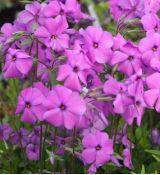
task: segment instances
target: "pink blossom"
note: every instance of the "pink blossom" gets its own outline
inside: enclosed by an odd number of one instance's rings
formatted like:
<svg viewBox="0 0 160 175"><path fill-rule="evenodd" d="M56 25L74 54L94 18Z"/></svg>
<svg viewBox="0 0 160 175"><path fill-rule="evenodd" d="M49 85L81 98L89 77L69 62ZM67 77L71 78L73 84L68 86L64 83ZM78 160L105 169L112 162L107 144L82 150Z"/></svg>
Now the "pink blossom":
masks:
<svg viewBox="0 0 160 175"><path fill-rule="evenodd" d="M133 169L133 167L131 159L131 153L129 149L127 148L123 150L124 160L124 164L127 168L132 169Z"/></svg>
<svg viewBox="0 0 160 175"><path fill-rule="evenodd" d="M84 101L81 98L77 92L73 92L73 91L63 86L58 85L54 87L52 91L50 91L47 97L44 101L43 104L48 110L44 115L43 118L48 122L53 125L57 127L61 126L65 126L68 129L73 129L76 125L80 118L84 113L86 109Z"/></svg>
<svg viewBox="0 0 160 175"><path fill-rule="evenodd" d="M97 168L103 165L111 159L111 155L113 154L113 141L108 137L107 133L101 132L95 132L97 133L92 133L88 134L84 137L82 141L84 148L84 149L81 155L82 159L83 160L85 164L95 164Z"/></svg>
<svg viewBox="0 0 160 175"><path fill-rule="evenodd" d="M85 85L86 85L85 72L86 70L90 69L90 65L86 62L82 56L80 55L76 57L72 52L68 52L68 60L67 64L61 65L59 68L57 79L57 80L62 81L64 80L65 81L64 84L65 86L71 89L81 91L81 87L82 83Z"/></svg>
<svg viewBox="0 0 160 175"><path fill-rule="evenodd" d="M69 47L68 46L69 39L68 35L64 33L66 29L63 25L61 25L60 21L58 19L54 19L48 18L50 19L46 19L45 24L44 26L40 26L35 32L36 37L37 37L41 38L44 42L44 43L47 47L51 47L53 49L57 51L60 51Z"/></svg>
<svg viewBox="0 0 160 175"><path fill-rule="evenodd" d="M109 59L111 52L110 48L111 48L113 44L113 40L112 35L108 32L102 30L102 28L93 26L89 26L86 30L81 30L80 32L84 37L85 42L86 46L87 50L88 48L89 56L90 58L93 63L95 62L102 63L107 63Z"/></svg>
<svg viewBox="0 0 160 175"><path fill-rule="evenodd" d="M141 55L139 51L137 46L130 42L127 43L120 48L120 50L114 52L113 55L111 62L112 65L116 65L118 66L118 70L123 73L129 76L130 75L134 74L135 73L140 69L142 64L141 61Z"/></svg>
<svg viewBox="0 0 160 175"><path fill-rule="evenodd" d="M159 18L156 14L152 13L149 13L145 15L141 18L141 22L143 25L144 30L148 33L146 34L148 34L156 32L160 32L160 22Z"/></svg>
<svg viewBox="0 0 160 175"><path fill-rule="evenodd" d="M21 50L17 49L12 49L11 47L8 51L7 56L6 54L5 64L3 68L4 76L6 78L22 78L28 75L28 74L32 67L33 61L31 57L25 52Z"/></svg>
<svg viewBox="0 0 160 175"><path fill-rule="evenodd" d="M42 121L43 119L43 115L45 111L45 109L42 105L43 102L45 97L39 89L30 87L31 88L29 88L22 90L18 98L18 102L16 112L16 114L22 113L22 115L21 119L23 122L34 123L38 120Z"/></svg>

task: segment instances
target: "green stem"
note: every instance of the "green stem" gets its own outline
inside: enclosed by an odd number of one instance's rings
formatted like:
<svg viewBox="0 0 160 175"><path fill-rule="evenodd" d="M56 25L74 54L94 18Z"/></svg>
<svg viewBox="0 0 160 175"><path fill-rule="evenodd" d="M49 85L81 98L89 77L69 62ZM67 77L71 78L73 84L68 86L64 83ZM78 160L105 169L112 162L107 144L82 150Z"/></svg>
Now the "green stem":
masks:
<svg viewBox="0 0 160 175"><path fill-rule="evenodd" d="M42 155L42 151L43 137L43 124L44 123L40 122L40 142L39 155L39 161L40 159L39 163L40 169L40 173L42 173L43 167L43 162Z"/></svg>
<svg viewBox="0 0 160 175"><path fill-rule="evenodd" d="M72 166L72 173L74 173L75 167L75 148L76 134L76 128L74 126L73 135L73 142L72 147L73 153Z"/></svg>
<svg viewBox="0 0 160 175"><path fill-rule="evenodd" d="M48 128L48 124L46 124L45 132L44 136L43 145L42 156L43 162L43 166L45 169L45 154L46 140Z"/></svg>
<svg viewBox="0 0 160 175"><path fill-rule="evenodd" d="M117 135L119 126L119 122L120 120L118 116L117 115L116 127L115 126L114 138L113 145L115 145Z"/></svg>

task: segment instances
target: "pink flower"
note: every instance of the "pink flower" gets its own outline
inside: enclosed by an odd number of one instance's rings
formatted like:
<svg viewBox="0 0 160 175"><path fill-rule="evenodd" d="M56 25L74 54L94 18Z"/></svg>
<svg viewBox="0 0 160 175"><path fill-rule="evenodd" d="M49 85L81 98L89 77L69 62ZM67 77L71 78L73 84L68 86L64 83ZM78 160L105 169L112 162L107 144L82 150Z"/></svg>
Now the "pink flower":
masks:
<svg viewBox="0 0 160 175"><path fill-rule="evenodd" d="M1 27L1 31L3 34L4 35L0 37L0 41L2 42L6 42L7 41L11 38L14 31L15 30L12 24L8 23L6 23Z"/></svg>
<svg viewBox="0 0 160 175"><path fill-rule="evenodd" d="M38 22L40 13L41 11L41 4L35 1L36 2L34 2L31 4L26 5L25 10L23 10L23 11L19 13L17 20L19 22L25 25L26 25L26 26L29 30L33 32L38 26L39 24Z"/></svg>
<svg viewBox="0 0 160 175"><path fill-rule="evenodd" d="M142 55L142 59L145 64L149 66L150 66L150 63L153 57L158 56L160 53L160 34L158 33L154 33L147 36L147 37L142 39L139 44L139 50L141 51Z"/></svg>
<svg viewBox="0 0 160 175"><path fill-rule="evenodd" d="M73 91L63 86L57 85L49 93L47 97L44 101L43 104L48 110L43 116L46 121L53 125L57 127L64 126L68 129L73 129L76 125L78 122L80 118L84 113L86 109L85 103L84 102L81 98L77 92L73 92Z"/></svg>
<svg viewBox="0 0 160 175"><path fill-rule="evenodd" d="M27 145L26 150L26 154L28 159L34 161L39 160L39 145L35 145L31 143Z"/></svg>
<svg viewBox="0 0 160 175"><path fill-rule="evenodd" d="M3 68L4 76L6 78L22 78L28 75L28 74L32 67L33 61L31 57L25 52L21 50L15 49L10 48L8 51L7 56L6 54L5 64Z"/></svg>
<svg viewBox="0 0 160 175"><path fill-rule="evenodd" d="M77 0L66 0L65 5L66 12L71 19L73 18L75 22L78 22L82 19L93 20L93 18L86 14L81 11L81 7Z"/></svg>
<svg viewBox="0 0 160 175"><path fill-rule="evenodd" d="M42 102L43 102L45 97L44 96L42 92L39 89L30 87L30 88L25 89L21 91L20 96L18 98L18 103L16 111L16 114L22 113L22 117L21 119L23 122L34 123L38 120L42 121L43 119L43 115L45 111L45 109L43 105L42 107Z"/></svg>
<svg viewBox="0 0 160 175"><path fill-rule="evenodd" d="M144 1L145 5L145 12L147 13L154 12L152 13L157 13L159 11L160 7L160 0L146 0Z"/></svg>
<svg viewBox="0 0 160 175"><path fill-rule="evenodd" d="M67 20L71 21L72 22L78 22L82 19L86 19L93 20L93 18L92 18L86 14L84 14L81 10L80 5L77 0L66 0L65 3L63 3L59 1L52 1L47 5L44 8L43 12L45 17L56 17L60 18L63 24L63 25L68 26Z"/></svg>
<svg viewBox="0 0 160 175"><path fill-rule="evenodd" d="M64 84L65 86L71 89L81 91L81 87L82 83L85 85L86 85L85 72L86 70L90 69L90 65L86 62L82 56L82 55L77 56L72 53L72 51L70 52L68 52L68 60L67 64L61 65L59 68L57 79L57 80L62 81L64 80L65 81Z"/></svg>
<svg viewBox="0 0 160 175"><path fill-rule="evenodd" d="M101 166L108 162L111 158L111 156L113 153L113 141L108 137L107 133L103 132L95 132L97 133L92 133L88 134L84 137L82 141L84 148L83 153L82 151L81 157L84 163L87 164L95 164L97 168L98 167Z"/></svg>
<svg viewBox="0 0 160 175"><path fill-rule="evenodd" d="M156 14L152 13L149 13L145 15L141 18L141 22L143 25L144 30L148 33L146 34L148 34L156 32L160 32L160 23L159 18Z"/></svg>
<svg viewBox="0 0 160 175"><path fill-rule="evenodd" d="M131 157L131 153L129 149L130 148L127 148L123 150L124 160L124 164L127 168L132 169L133 169L133 167Z"/></svg>
<svg viewBox="0 0 160 175"><path fill-rule="evenodd" d="M154 73L147 77L146 80L147 85L149 89L150 90L145 91L144 95L144 99L146 103L149 108L155 108L157 112L160 112L160 82L159 84L160 80L160 73L156 72L158 73Z"/></svg>
<svg viewBox="0 0 160 175"><path fill-rule="evenodd" d="M102 131L108 126L108 122L106 118L103 113L103 112L98 111L94 110L90 110L92 109L88 110L87 111L85 115L85 119L86 118L85 124L87 124L87 126L83 131L83 135L85 135L89 133L94 133L98 131Z"/></svg>
<svg viewBox="0 0 160 175"><path fill-rule="evenodd" d="M108 32L102 30L102 28L93 26L89 26L84 32L84 30L80 30L80 33L84 36L84 40L87 50L88 48L89 56L90 58L93 63L95 62L102 63L107 63L109 59L111 52L110 48L111 48L113 44L113 40L112 35Z"/></svg>
<svg viewBox="0 0 160 175"><path fill-rule="evenodd" d="M118 65L118 70L123 73L129 76L135 73L140 69L142 64L141 61L141 55L137 47L137 46L130 42L127 43L120 48L120 50L114 52L113 55L111 62L112 66L114 65Z"/></svg>
<svg viewBox="0 0 160 175"><path fill-rule="evenodd" d="M109 2L110 6L110 10L112 15L116 21L119 21L124 18L125 19L131 19L137 17L141 17L144 13L144 1L142 0L131 0L133 1L129 0L110 0Z"/></svg>
<svg viewBox="0 0 160 175"><path fill-rule="evenodd" d="M42 12L45 17L50 18L55 18L59 20L61 24L64 28L68 28L67 16L66 12L66 8L64 4L58 1L51 1L50 3L45 6ZM44 21L46 20L45 18Z"/></svg>
<svg viewBox="0 0 160 175"><path fill-rule="evenodd" d="M61 26L61 21L58 19L54 19L48 18L50 19L46 19L45 24L44 26L40 26L35 32L36 37L37 37L41 38L44 42L44 43L47 47L51 47L53 49L57 51L60 51L64 49L68 48L69 40L69 39L68 35L64 33L66 29L62 24Z"/></svg>

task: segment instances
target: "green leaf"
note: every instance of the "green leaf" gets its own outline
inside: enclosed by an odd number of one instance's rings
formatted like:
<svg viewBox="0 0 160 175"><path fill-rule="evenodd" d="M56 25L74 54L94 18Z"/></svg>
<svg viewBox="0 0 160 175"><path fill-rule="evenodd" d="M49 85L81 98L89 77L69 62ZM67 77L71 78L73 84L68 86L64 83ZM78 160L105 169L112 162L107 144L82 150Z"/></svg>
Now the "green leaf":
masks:
<svg viewBox="0 0 160 175"><path fill-rule="evenodd" d="M160 156L160 151L156 150L150 150L146 149L145 151L152 154Z"/></svg>
<svg viewBox="0 0 160 175"><path fill-rule="evenodd" d="M142 165L141 174L145 174L145 167L146 166Z"/></svg>
<svg viewBox="0 0 160 175"><path fill-rule="evenodd" d="M30 39L28 39L21 43L22 46L28 45L32 43L32 40Z"/></svg>
<svg viewBox="0 0 160 175"><path fill-rule="evenodd" d="M160 157L157 156L152 154L152 156L158 161L156 162L160 162Z"/></svg>
<svg viewBox="0 0 160 175"><path fill-rule="evenodd" d="M142 136L142 129L141 128L137 128L135 134L138 141Z"/></svg>

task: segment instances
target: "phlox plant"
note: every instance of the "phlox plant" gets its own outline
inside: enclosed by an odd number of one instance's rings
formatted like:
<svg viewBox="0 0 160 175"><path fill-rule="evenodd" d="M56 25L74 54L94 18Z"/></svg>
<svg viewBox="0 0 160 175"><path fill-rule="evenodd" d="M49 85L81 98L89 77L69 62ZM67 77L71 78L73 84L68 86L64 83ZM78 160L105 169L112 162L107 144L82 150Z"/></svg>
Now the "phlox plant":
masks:
<svg viewBox="0 0 160 175"><path fill-rule="evenodd" d="M13 23L6 23L1 27L0 40L0 60L2 70L0 76L0 146L0 173L125 173L156 173L160 172L159 166L160 162L160 124L159 120L160 104L160 23L159 15L160 7L160 0L111 0L97 3L93 1L63 0L52 0L40 1L36 0L26 4L24 10L20 11ZM87 6L95 6L95 13L102 17L105 12L109 15L97 23L103 24L107 17L107 24L101 26L97 24L92 12Z"/></svg>

